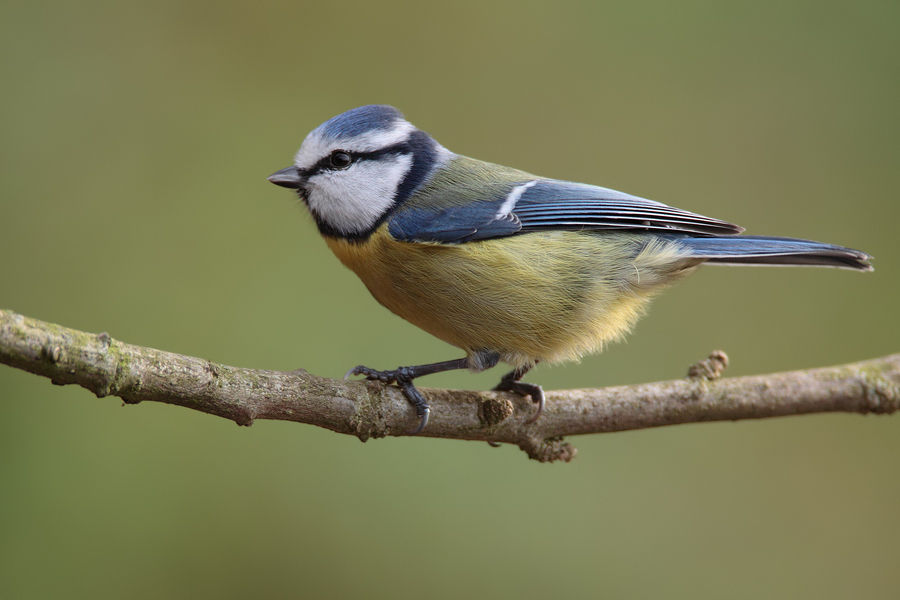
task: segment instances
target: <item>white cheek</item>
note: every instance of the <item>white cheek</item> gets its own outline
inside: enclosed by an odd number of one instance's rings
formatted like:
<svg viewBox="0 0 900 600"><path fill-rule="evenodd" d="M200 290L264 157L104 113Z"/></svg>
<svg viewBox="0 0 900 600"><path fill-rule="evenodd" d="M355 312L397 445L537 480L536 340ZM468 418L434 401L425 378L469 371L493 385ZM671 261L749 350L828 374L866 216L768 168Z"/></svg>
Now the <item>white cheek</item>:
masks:
<svg viewBox="0 0 900 600"><path fill-rule="evenodd" d="M360 233L370 229L392 205L398 187L410 169L412 162L411 155L397 155L397 157L357 162L347 170L323 172L309 179L309 206L318 218L337 230L347 234Z"/></svg>

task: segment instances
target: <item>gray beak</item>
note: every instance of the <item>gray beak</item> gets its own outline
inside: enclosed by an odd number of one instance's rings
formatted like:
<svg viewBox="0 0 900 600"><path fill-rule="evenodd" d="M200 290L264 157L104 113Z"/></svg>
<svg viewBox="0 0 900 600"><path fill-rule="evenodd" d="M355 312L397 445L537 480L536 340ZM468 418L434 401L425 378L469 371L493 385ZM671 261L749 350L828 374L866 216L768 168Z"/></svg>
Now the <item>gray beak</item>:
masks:
<svg viewBox="0 0 900 600"><path fill-rule="evenodd" d="M305 178L300 173L296 166L291 166L278 171L268 177L268 181L279 186L291 189L300 189L305 182Z"/></svg>

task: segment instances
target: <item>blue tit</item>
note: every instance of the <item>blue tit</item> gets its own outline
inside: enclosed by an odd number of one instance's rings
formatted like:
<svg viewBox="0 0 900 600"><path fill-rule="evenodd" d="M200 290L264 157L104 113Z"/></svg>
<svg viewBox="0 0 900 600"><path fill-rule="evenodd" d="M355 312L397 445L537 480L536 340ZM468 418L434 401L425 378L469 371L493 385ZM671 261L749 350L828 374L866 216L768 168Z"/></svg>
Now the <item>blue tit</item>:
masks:
<svg viewBox="0 0 900 600"><path fill-rule="evenodd" d="M347 373L398 385L415 408L420 421L412 435L425 429L429 414L428 404L412 383L417 377L458 368L478 372L504 362L514 367L495 388L531 397L537 405L532 423L544 407L541 387L520 380L537 363L561 363L599 350L608 342L623 338L643 313L652 296L704 264L826 266L871 271L868 254L843 247L799 239L739 235L742 227L602 187L551 179L455 154L404 119L400 112L391 106L373 105L352 109L325 122L308 135L294 158L294 164L268 177L273 184L295 190L311 213L325 242L342 263L359 277L377 301L397 315L466 353L461 359L384 371L359 366Z"/></svg>

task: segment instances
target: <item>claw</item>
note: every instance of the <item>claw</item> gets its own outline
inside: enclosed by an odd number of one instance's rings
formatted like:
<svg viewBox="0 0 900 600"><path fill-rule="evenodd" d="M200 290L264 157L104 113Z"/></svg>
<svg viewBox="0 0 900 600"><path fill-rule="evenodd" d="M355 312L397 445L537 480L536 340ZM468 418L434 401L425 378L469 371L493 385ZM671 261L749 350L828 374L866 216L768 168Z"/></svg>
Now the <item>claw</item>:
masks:
<svg viewBox="0 0 900 600"><path fill-rule="evenodd" d="M428 422L430 414L430 408L426 405L422 411L421 420L418 426L413 430L407 432L407 435L416 435L424 430Z"/></svg>
<svg viewBox="0 0 900 600"><path fill-rule="evenodd" d="M414 430L407 433L407 435L415 435L423 431L428 422L430 414L430 408L427 402L411 381L401 379L398 383L409 402L415 407L417 415L422 418L419 424Z"/></svg>
<svg viewBox="0 0 900 600"><path fill-rule="evenodd" d="M540 386L534 385L534 387L530 393L532 399L537 405L537 409L535 413L525 424L530 424L536 422L543 412L545 402L543 390Z"/></svg>

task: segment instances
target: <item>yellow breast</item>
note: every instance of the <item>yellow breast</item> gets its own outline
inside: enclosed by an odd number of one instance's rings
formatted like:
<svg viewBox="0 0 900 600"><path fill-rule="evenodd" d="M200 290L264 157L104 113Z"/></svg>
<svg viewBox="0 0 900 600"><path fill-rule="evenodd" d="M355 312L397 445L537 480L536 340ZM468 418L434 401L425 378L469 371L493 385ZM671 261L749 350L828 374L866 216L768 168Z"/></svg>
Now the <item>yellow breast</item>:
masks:
<svg viewBox="0 0 900 600"><path fill-rule="evenodd" d="M394 313L435 336L472 354L483 349L499 352L502 360L516 366L576 359L625 334L638 319L652 294L694 265L686 263L676 245L632 234L599 234L588 232L543 232L455 245L407 243L393 240L384 225L363 244L326 237L329 246L342 263L355 272L378 301Z"/></svg>

